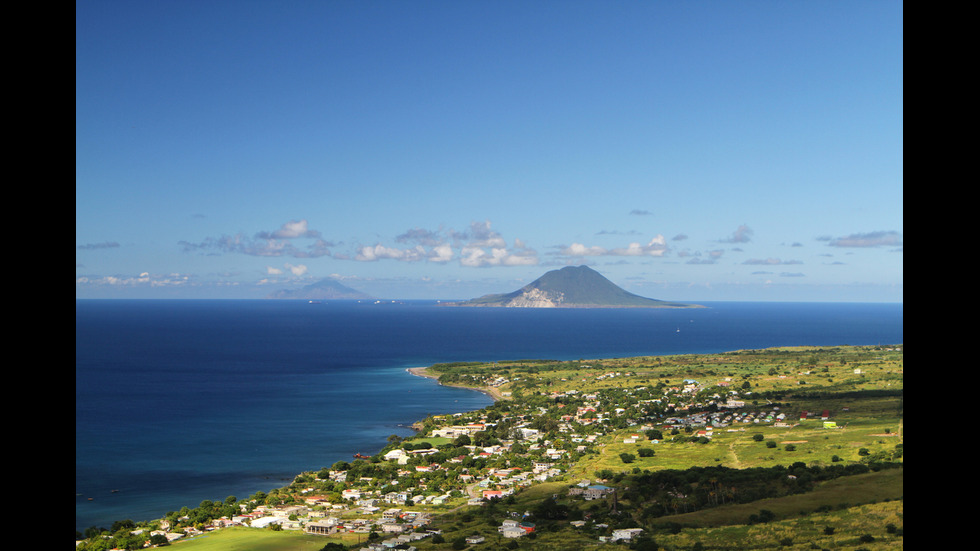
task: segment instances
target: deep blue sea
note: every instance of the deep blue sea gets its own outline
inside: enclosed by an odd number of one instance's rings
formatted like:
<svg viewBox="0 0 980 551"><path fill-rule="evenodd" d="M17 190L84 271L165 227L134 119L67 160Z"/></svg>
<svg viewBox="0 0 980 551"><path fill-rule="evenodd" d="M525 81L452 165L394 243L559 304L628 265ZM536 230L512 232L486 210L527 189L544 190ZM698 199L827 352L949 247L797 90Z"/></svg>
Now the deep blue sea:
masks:
<svg viewBox="0 0 980 551"><path fill-rule="evenodd" d="M410 424L429 415L476 410L492 403L482 392L438 386L434 381L410 375L405 369L440 362L521 359L567 360L689 353L709 353L778 346L899 344L903 342L903 305L874 303L705 303L705 309L524 309L439 307L434 301L407 301L402 303L202 300L76 300L76 529L110 526L116 519L147 520L209 500L222 500L231 495L241 498L285 485L299 472L319 469L357 453L376 454L391 434L411 435Z"/></svg>

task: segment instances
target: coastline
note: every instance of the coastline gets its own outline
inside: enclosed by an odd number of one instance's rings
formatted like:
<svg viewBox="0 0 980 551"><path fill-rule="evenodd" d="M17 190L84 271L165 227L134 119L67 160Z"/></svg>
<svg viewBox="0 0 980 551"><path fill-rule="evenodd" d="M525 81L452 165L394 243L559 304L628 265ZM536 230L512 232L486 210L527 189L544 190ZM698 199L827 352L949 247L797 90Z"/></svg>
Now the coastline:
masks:
<svg viewBox="0 0 980 551"><path fill-rule="evenodd" d="M496 388L488 387L475 387L463 385L444 384L438 381L438 376L429 373L427 367L413 367L411 368L405 368L407 372L413 375L425 378L436 380L439 385L444 386L467 389L477 391L486 394L495 402L506 399Z"/></svg>
<svg viewBox="0 0 980 551"><path fill-rule="evenodd" d="M404 368L409 374L420 377L430 379L435 379L437 383L443 386L473 390L483 393L488 396L495 402L499 400L507 399L500 394L498 389L490 387L478 387L455 384L444 384L438 382L438 378L434 372L429 372L427 367L414 367L412 368ZM807 442L807 440L784 440L782 444L802 444ZM871 435L877 437L890 435L887 431L884 433ZM892 434L892 436L900 436L900 434ZM797 347L799 348L806 348L808 347Z"/></svg>
<svg viewBox="0 0 980 551"><path fill-rule="evenodd" d="M718 327L727 327L726 323L733 320L724 317L719 323L708 324L709 321L715 321L714 318L696 318L699 325L696 327L701 331L697 333L693 330L696 326L692 326L684 325L682 328L684 333L675 333L674 318L664 318L666 321L655 326L654 330L658 328L662 325L667 326L671 338L668 343L671 347L678 346L686 348L688 345L696 347L702 344L699 339L701 334L712 333L712 335L718 334ZM464 388L468 390L475 390L490 398L494 402L502 399L507 400L510 398L500 395L499 389L487 388L480 388L473 384L467 385L461 385L455 382L444 384L440 383L442 386ZM395 374L404 369L409 372L409 374L425 378L438 379L439 373L432 369L432 366L424 367L418 367L408 368L403 364L400 368L396 366L393 371L386 372L393 376L398 377ZM568 346L575 352L574 358L589 357L590 351L582 352L574 348L584 340L582 337L575 340L567 342L552 342L548 341L547 344L552 347L564 346ZM89 318L81 316L78 326L82 328L92 327L100 331L90 331L90 333L112 334L112 331L107 331L103 329L103 325L93 324ZM509 342L516 339L521 336L526 335L534 335L533 331L523 325L520 325L513 328L514 334L507 333L505 336ZM537 354L537 348L532 348L533 352L515 352L515 355L519 355L533 357L541 356L546 357L556 355L550 348L542 348L543 352ZM818 306L810 308L820 310L816 313L822 313L826 310L832 310L836 316L838 311L842 309L846 310L845 314L851 310L846 309L847 305L836 304L838 305ZM105 318L111 321L115 321L118 317L127 323L119 325L127 327L139 327L140 324L132 323L133 320L130 315L130 310L125 311L126 316L116 317L109 316ZM776 314L782 315L785 309L782 305L775 305L781 308L775 308L769 305L761 305L750 310L754 316L758 316L758 310L764 306L767 313L771 310L776 310ZM402 423L406 419L423 419L426 413L418 414L414 412L404 416L399 416L398 423ZM596 357L606 357L631 356L635 354L631 351L622 352L618 352L599 355L596 352ZM219 497L228 492L222 489L217 491L204 490L202 493L207 497ZM112 513L107 517L111 520L130 518L133 514L128 513ZM397 348L400 355L403 350L415 350L409 346L414 344L414 341L410 342L399 342ZM425 334L438 335L441 339L447 328L440 325L438 330L426 330ZM563 331L573 335L579 335L576 332L578 325L570 325L568 326L562 325ZM479 357L487 354L487 351L475 346L473 353L469 357ZM735 346L734 344L727 349L734 350L744 348L757 348L756 343L752 342L751 345L747 345ZM176 503L179 505L185 502L188 504L197 503L201 498L196 496L192 499L182 499ZM141 310L134 312L144 316L149 309L149 314L154 314L157 310L151 310L147 307L141 306ZM120 381L126 380L131 381L133 377L141 376L142 371L137 372L135 371L124 378L119 378ZM128 486L121 486L118 482L111 486L106 486L106 488L121 488L124 490L118 495L121 496L126 493ZM664 354L668 355L674 352L673 348L668 348L664 351L655 347L656 354ZM78 339L80 343L94 342L101 343L102 341L96 338L86 338L84 339ZM625 326L625 329L621 329L618 325L614 327L620 331L627 329L631 329L635 327L639 327L639 324L631 323ZM649 339L649 334L655 332L644 326L643 335L643 339ZM382 360L386 363L390 363L396 365L402 359L399 357L394 357L389 360ZM99 384L105 384L107 388L112 389L113 380L108 382L99 379ZM384 446L384 433L376 439L380 446ZM419 347L428 350L432 347L437 346L437 341L430 344L427 342L425 347ZM109 521L85 523L82 527L86 527L90 524L108 524ZM398 313L402 310L392 308L385 310L386 315L390 312ZM509 323L499 325L510 327L513 318L509 317L505 320ZM728 311L723 307L712 305L711 307L721 310L723 314ZM298 349L304 343L299 342L291 344L291 346ZM87 377L85 378L80 378L80 385L84 382L95 380ZM410 321L414 324L416 311L412 311ZM234 490L229 493L238 494L246 494L251 493L248 491L238 492ZM164 313L169 312L173 305L167 304ZM675 337L679 337L683 334L684 340L677 339L678 341L675 345L674 340ZM115 306L121 303L129 304L124 301L114 302L110 305ZM428 365L421 361L415 360L415 365ZM780 327L792 327L794 324L780 324ZM464 407L459 411L468 411L474 408ZM901 321L901 309L896 316L899 321ZM141 335L135 334L128 338L135 339ZM774 321L780 321L785 318L777 316ZM82 410L77 403L76 405L80 416ZM740 318L734 321L745 323L744 319ZM81 455L77 454L76 462L79 463ZM269 487L278 486L278 483L270 483ZM412 354L407 356L409 362L412 362ZM75 358L78 366L81 361L79 358ZM430 388L434 388L427 384L419 385ZM783 334L773 330L773 334L781 335ZM632 340L625 340L626 345L629 345ZM521 340L517 342L518 347L523 344ZM262 486L261 490L267 490L268 488ZM688 318L684 317L681 321L687 321ZM106 345L111 346L112 342L107 342ZM897 333L901 334L900 325ZM97 355L93 357L97 360L100 357ZM302 472L303 467L295 472ZM547 341L539 339L543 344ZM332 384L336 379L330 379ZM151 319L156 320L157 318L151 316ZM452 320L455 321L457 318L453 316ZM90 359L89 363L82 366L92 364ZM209 477L210 482L214 477ZM780 338L780 342L786 339ZM255 342L261 342L257 338ZM83 303L87 303L87 301L80 301ZM227 303L222 303L221 306L223 306ZM255 303L248 303L249 306ZM450 404L448 407L455 407ZM350 457L345 454L345 458ZM84 315L85 310L81 311ZM560 318L559 321L566 319ZM99 301L90 301L94 303ZM231 313L237 313L237 310ZM723 339L722 342L728 342ZM76 436L79 436L78 430ZM156 306L157 302L152 305ZM579 319L577 318L568 318L571 319ZM357 451L361 451L359 447ZM89 507L86 503L85 507ZM532 317L532 320L537 319ZM660 321L660 318L655 319ZM88 337L93 337L93 334ZM93 437L92 441L96 440ZM608 324L603 326L605 328ZM118 394L125 394L121 392ZM404 427L406 425L399 425ZM366 445L364 448L368 449ZM866 305L860 305L863 307ZM400 320L402 318L396 318ZM499 337L502 339L505 337ZM471 381L474 383L477 381ZM316 464L315 462L310 464ZM366 311L367 309L362 309ZM82 508L77 508L77 510Z"/></svg>

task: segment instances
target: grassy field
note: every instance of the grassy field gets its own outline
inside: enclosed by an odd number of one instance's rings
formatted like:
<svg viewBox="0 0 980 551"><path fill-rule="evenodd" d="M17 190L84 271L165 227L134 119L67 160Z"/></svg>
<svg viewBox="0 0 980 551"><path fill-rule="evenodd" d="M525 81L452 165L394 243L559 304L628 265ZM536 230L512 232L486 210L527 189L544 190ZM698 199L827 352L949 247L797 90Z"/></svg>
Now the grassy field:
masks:
<svg viewBox="0 0 980 551"><path fill-rule="evenodd" d="M676 534L667 532L656 535L656 542L666 549L692 549L697 545L706 550L760 550L769 549L792 550L817 549L881 551L903 549L904 539L902 534L903 518L903 504L900 500L844 508L828 512L808 514L785 520L753 525L724 522L719 527L687 528Z"/></svg>
<svg viewBox="0 0 980 551"><path fill-rule="evenodd" d="M348 536L341 538L308 535L301 532L291 531L274 531L266 529L231 527L175 543L170 547L184 551L318 551L331 541L349 545L359 542L357 536Z"/></svg>
<svg viewBox="0 0 980 551"><path fill-rule="evenodd" d="M682 469L694 466L723 466L733 468L766 467L802 462L808 465L830 465L840 462L859 462L862 458L878 452L892 454L903 441L902 397L870 394L822 399L812 397L781 408L794 414L780 427L772 423L738 424L713 430L710 442L702 443L690 442L690 435L682 431L676 436L667 435L658 443L651 442L636 428L618 431L611 436L598 454L585 456L571 471L572 477L590 478L599 470L620 471L637 467L641 469ZM838 428L826 428L819 417L801 421L797 412L802 410L817 411L829 410ZM622 453L634 454L635 461L627 465L619 458ZM643 448L653 449L653 457L640 457L638 451ZM625 443L627 438L638 436L635 443Z"/></svg>

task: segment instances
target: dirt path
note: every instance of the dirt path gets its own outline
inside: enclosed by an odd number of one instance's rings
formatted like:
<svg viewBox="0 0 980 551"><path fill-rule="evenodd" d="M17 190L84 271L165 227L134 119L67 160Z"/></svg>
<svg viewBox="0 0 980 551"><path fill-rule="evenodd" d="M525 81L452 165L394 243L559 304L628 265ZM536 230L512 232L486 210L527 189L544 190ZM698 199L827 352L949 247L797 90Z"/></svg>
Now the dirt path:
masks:
<svg viewBox="0 0 980 551"><path fill-rule="evenodd" d="M733 468L737 469L741 469L742 465L738 456L735 450L735 443L733 440L729 445L729 454L732 458Z"/></svg>

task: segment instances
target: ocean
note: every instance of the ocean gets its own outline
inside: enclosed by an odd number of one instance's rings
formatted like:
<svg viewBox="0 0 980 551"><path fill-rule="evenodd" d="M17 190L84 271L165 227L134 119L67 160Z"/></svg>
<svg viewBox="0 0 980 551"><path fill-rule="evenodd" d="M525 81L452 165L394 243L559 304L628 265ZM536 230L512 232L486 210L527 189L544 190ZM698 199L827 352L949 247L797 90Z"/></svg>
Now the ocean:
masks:
<svg viewBox="0 0 980 551"><path fill-rule="evenodd" d="M439 386L433 380L410 375L405 369L442 362L529 359L565 360L719 352L780 346L886 345L903 343L903 305L878 303L704 303L704 309L525 309L441 307L434 301L399 302L231 300L76 300L76 530L110 526L115 520L149 520L209 500L240 499L286 485L300 472L321 469L359 453L371 456L385 446L390 435L411 436L410 424L429 415L476 410L492 403L483 392Z"/></svg>

